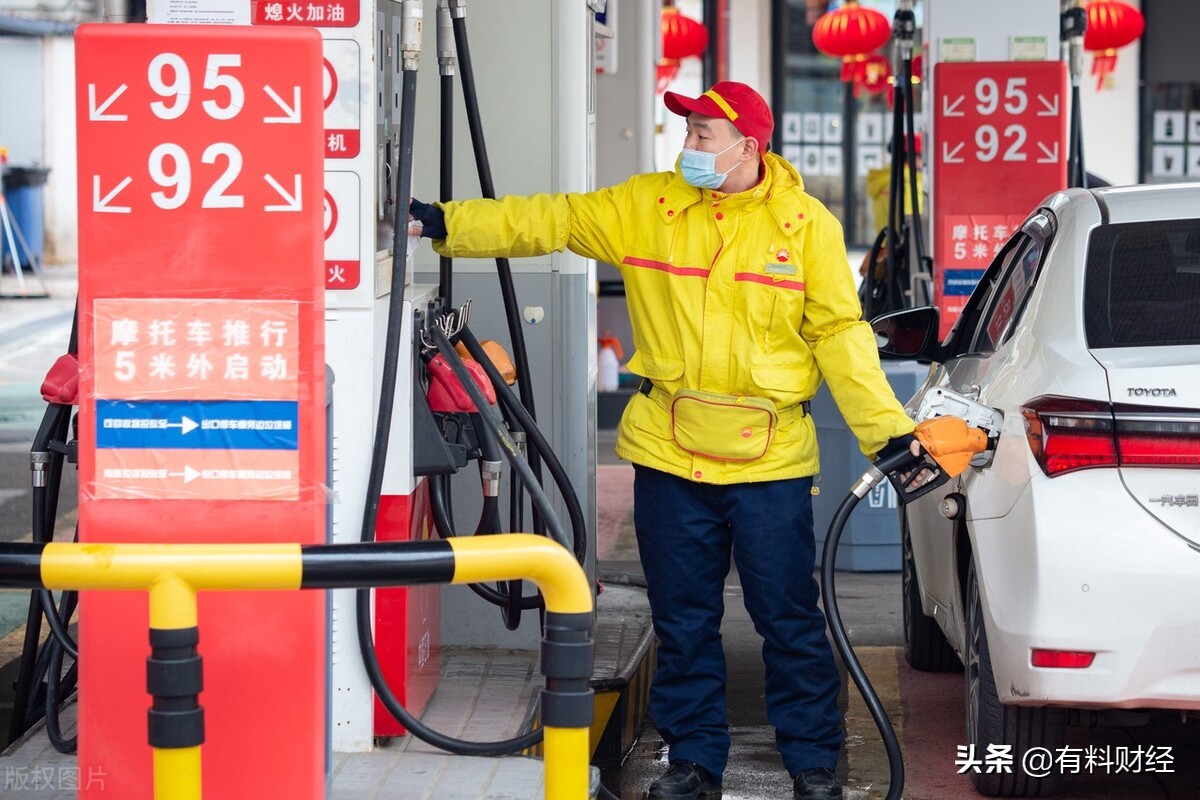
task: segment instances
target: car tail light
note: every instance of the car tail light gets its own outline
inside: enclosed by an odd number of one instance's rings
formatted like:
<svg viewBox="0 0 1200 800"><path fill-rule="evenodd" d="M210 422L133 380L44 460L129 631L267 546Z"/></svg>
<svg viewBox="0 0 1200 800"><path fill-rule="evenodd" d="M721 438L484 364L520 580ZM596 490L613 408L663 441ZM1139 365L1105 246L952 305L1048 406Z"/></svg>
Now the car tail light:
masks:
<svg viewBox="0 0 1200 800"><path fill-rule="evenodd" d="M1045 473L1051 477L1086 468L1117 465L1117 454L1113 415L1107 403L1051 396L1045 396L1034 399L1022 407L1028 443L1035 458Z"/></svg>
<svg viewBox="0 0 1200 800"><path fill-rule="evenodd" d="M1082 669L1089 667L1093 662L1096 654L1094 652L1039 649L1033 649L1031 662L1033 667Z"/></svg>
<svg viewBox="0 0 1200 800"><path fill-rule="evenodd" d="M1125 406L1111 407L1107 402L1050 396L1037 397L1022 407L1027 439L1032 453L1046 475L1052 477L1081 469L1118 466L1191 467L1200 466L1200 413L1193 411Z"/></svg>
<svg viewBox="0 0 1200 800"><path fill-rule="evenodd" d="M1138 466L1188 467L1200 466L1200 413L1193 411L1149 410L1118 405L1115 410L1118 456L1121 465Z"/></svg>

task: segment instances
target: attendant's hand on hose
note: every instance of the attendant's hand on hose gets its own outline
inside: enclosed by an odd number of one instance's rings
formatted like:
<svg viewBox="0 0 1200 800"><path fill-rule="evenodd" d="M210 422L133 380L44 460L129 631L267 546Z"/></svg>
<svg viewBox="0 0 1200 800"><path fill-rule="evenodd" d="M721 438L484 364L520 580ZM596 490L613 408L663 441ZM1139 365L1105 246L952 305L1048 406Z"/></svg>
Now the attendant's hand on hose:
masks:
<svg viewBox="0 0 1200 800"><path fill-rule="evenodd" d="M410 210L409 219L420 223L419 235L433 239L445 239L447 235L444 213L442 209L432 204L426 204L412 197L410 204Z"/></svg>

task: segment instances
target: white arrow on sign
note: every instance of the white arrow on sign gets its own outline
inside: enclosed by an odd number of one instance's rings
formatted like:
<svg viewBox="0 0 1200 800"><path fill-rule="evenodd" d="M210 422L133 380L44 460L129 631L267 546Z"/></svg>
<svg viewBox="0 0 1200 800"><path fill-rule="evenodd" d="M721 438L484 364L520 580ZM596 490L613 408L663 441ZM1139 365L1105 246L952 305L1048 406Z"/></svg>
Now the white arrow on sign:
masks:
<svg viewBox="0 0 1200 800"><path fill-rule="evenodd" d="M943 96L943 117L960 117L964 116L964 111L958 110L966 95L961 95L951 103L948 96Z"/></svg>
<svg viewBox="0 0 1200 800"><path fill-rule="evenodd" d="M171 428L181 428L181 435L186 435L200 426L195 422L185 415L182 415L180 423L167 423L166 427Z"/></svg>
<svg viewBox="0 0 1200 800"><path fill-rule="evenodd" d="M264 85L264 90L271 98L284 112L284 116L264 116L264 123L297 124L301 122L301 109L300 104L301 90L299 86L293 87L293 100L290 107L285 100L269 86Z"/></svg>
<svg viewBox="0 0 1200 800"><path fill-rule="evenodd" d="M1046 157L1038 158L1036 163L1058 163L1059 159L1059 142L1053 142L1053 149L1048 148L1045 144L1038 142L1038 147Z"/></svg>
<svg viewBox="0 0 1200 800"><path fill-rule="evenodd" d="M1043 106L1044 110L1039 110L1036 116L1043 117L1056 117L1059 113L1059 95L1053 95L1053 103L1045 97L1040 92L1037 96L1039 101Z"/></svg>
<svg viewBox="0 0 1200 800"><path fill-rule="evenodd" d="M168 472L167 475L173 477L183 477L185 485L200 477L201 473L197 470L189 466L185 465L183 472Z"/></svg>
<svg viewBox="0 0 1200 800"><path fill-rule="evenodd" d="M280 195L287 203L283 205L265 205L265 211L302 211L301 187L301 177L298 173L294 177L293 192L289 193L286 189L269 174L265 174L264 178Z"/></svg>
<svg viewBox="0 0 1200 800"><path fill-rule="evenodd" d="M93 211L97 213L131 213L131 207L125 206L110 206L109 203L127 186L132 182L132 177L127 177L123 180L110 192L101 198L100 176L93 176Z"/></svg>
<svg viewBox="0 0 1200 800"><path fill-rule="evenodd" d="M964 159L958 156L966 143L961 142L951 149L949 143L943 142L943 163L949 164L954 163L964 163Z"/></svg>
<svg viewBox="0 0 1200 800"><path fill-rule="evenodd" d="M94 121L127 121L128 116L124 114L104 114L110 105L124 93L129 86L122 84L101 104L97 105L95 84L88 84L89 108L89 120Z"/></svg>

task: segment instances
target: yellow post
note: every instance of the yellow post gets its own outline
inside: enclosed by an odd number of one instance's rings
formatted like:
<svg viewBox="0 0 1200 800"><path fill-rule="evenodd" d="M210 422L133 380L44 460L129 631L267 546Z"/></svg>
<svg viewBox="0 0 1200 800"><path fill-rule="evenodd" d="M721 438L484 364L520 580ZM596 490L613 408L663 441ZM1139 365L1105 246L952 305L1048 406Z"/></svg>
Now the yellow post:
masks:
<svg viewBox="0 0 1200 800"><path fill-rule="evenodd" d="M585 572L569 551L550 539L530 534L507 534L501 537L461 537L448 540L454 555L454 584L527 578L537 584L544 596L547 610L563 613L593 613L592 592Z"/></svg>
<svg viewBox="0 0 1200 800"><path fill-rule="evenodd" d="M449 540L455 555L454 583L464 583L525 577L535 582L545 597L547 616L543 671L547 679L547 691L543 694L544 754L546 797L556 800L584 800L589 797L590 726L593 710L590 685L591 669L591 617L593 610L593 595L586 574L570 552L550 539L527 534L513 534L500 537L455 538ZM568 649L588 647L586 665L567 656L561 666L551 666L545 654L559 648ZM567 724L555 724L560 719L566 720Z"/></svg>
<svg viewBox="0 0 1200 800"><path fill-rule="evenodd" d="M545 798L576 798L583 800L589 797L589 780L588 767L590 759L589 728L563 728L546 725L544 731Z"/></svg>
<svg viewBox="0 0 1200 800"><path fill-rule="evenodd" d="M292 544L185 545L153 544L78 544L50 543L43 552L41 573L43 585L52 589L148 589L150 626L153 631L182 631L198 627L196 591L203 589L299 589L301 576L300 545ZM155 800L202 800L200 745L173 747L152 747L154 794Z"/></svg>
<svg viewBox="0 0 1200 800"><path fill-rule="evenodd" d="M454 583L528 579L538 585L546 601L547 619L543 671L548 682L544 694L546 797L556 800L583 800L588 797L589 731L593 712L591 687L593 594L585 572L567 549L541 536L513 534L500 537L450 539ZM40 584L49 589L149 589L151 633L193 631L197 624L196 592L200 590L267 590L372 585L360 575L315 575L306 585L302 547L292 544L183 545L155 544L50 544L40 554ZM155 800L201 800L200 746L156 747L153 755ZM307 549L323 551L323 563L337 562L336 545ZM403 558L395 564L373 564L372 569L394 570L403 576ZM380 547L381 560L395 550ZM27 554L20 555L22 565L27 563Z"/></svg>
<svg viewBox="0 0 1200 800"><path fill-rule="evenodd" d="M153 747L153 762L154 796L156 800L202 800L201 773L201 747L197 746L174 748ZM149 616L151 629L175 630L197 627L198 617L195 590L173 574L165 573L149 587Z"/></svg>

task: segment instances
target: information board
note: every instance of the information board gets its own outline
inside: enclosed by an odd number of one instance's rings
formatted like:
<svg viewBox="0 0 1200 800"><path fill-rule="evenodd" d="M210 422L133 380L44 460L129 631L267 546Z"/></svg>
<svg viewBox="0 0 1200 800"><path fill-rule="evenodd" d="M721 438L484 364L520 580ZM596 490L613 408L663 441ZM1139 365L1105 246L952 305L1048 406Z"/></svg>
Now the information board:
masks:
<svg viewBox="0 0 1200 800"><path fill-rule="evenodd" d="M933 154L935 301L941 312L941 336L946 335L986 266L1008 238L1044 197L1067 186L1067 71L1063 62L1006 62L940 63L935 66L933 102L935 145Z"/></svg>
<svg viewBox="0 0 1200 800"><path fill-rule="evenodd" d="M314 29L200 25L94 25L83 25L76 32L76 119L78 139L80 412L79 416L80 540L86 542L325 542L327 497L324 325L322 39ZM212 592L199 595L200 653L204 661L204 796L316 798L324 797L326 601L317 593ZM84 592L80 602L80 772L106 775L103 784L79 790L81 799L151 800L153 787L146 735L147 602L144 593Z"/></svg>

